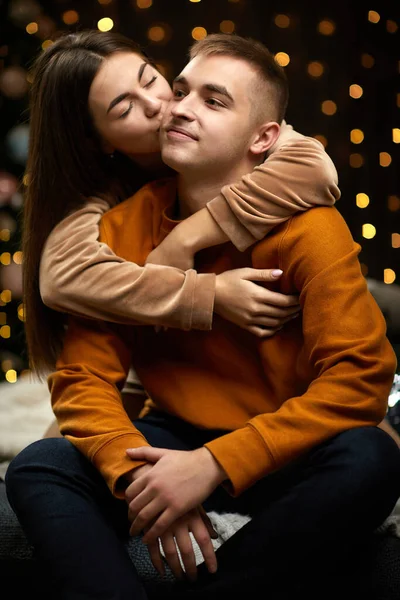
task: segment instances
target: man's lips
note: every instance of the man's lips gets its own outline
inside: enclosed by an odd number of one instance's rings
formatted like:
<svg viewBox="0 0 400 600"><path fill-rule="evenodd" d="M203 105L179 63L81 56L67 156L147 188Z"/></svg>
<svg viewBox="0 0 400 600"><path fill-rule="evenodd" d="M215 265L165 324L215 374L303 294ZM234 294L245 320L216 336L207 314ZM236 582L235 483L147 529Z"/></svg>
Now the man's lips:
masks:
<svg viewBox="0 0 400 600"><path fill-rule="evenodd" d="M198 140L198 139L195 135L188 131L183 128L178 127L174 126L171 126L166 129L167 136L172 138L179 139L187 139Z"/></svg>

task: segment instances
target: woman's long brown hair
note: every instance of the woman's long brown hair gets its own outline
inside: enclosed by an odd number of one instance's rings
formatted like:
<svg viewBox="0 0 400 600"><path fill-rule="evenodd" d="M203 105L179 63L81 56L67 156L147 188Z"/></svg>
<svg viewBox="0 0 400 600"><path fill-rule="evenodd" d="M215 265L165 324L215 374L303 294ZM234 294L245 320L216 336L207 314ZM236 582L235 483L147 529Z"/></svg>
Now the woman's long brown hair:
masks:
<svg viewBox="0 0 400 600"><path fill-rule="evenodd" d="M117 52L132 52L144 55L143 51L131 40L114 32L83 31L62 36L38 56L33 65L29 110L29 149L26 172L27 179L22 216L23 284L24 296L26 345L30 367L37 376L42 377L55 367L56 360L61 348L65 329L66 316L47 307L42 301L39 286L39 274L40 260L44 245L51 231L70 211L79 207L89 196L112 197L118 201L129 196L143 184L143 175L129 159L117 153L113 159L105 155L93 125L88 106L89 91L93 80L105 57Z"/></svg>

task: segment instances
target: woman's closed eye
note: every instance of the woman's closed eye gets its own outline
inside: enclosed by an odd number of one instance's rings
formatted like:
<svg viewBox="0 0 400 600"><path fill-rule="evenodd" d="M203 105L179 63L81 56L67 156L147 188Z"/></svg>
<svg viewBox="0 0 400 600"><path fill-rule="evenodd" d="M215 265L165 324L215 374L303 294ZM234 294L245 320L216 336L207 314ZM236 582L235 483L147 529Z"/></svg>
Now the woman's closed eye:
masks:
<svg viewBox="0 0 400 600"><path fill-rule="evenodd" d="M148 88L156 81L158 77L155 74L150 80L150 81L142 87L147 88Z"/></svg>
<svg viewBox="0 0 400 600"><path fill-rule="evenodd" d="M126 117L127 117L131 110L133 106L133 101L130 101L129 104L128 108L118 117L118 119L122 119Z"/></svg>

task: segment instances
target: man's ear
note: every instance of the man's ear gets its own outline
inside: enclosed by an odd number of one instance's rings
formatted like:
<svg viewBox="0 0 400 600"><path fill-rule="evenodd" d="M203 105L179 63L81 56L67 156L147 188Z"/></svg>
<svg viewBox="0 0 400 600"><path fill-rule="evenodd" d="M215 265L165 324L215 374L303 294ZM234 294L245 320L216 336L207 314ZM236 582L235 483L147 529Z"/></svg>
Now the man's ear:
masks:
<svg viewBox="0 0 400 600"><path fill-rule="evenodd" d="M279 136L280 131L280 127L278 123L271 121L263 124L259 127L254 136L250 146L249 151L257 155L261 154L265 154L275 143Z"/></svg>

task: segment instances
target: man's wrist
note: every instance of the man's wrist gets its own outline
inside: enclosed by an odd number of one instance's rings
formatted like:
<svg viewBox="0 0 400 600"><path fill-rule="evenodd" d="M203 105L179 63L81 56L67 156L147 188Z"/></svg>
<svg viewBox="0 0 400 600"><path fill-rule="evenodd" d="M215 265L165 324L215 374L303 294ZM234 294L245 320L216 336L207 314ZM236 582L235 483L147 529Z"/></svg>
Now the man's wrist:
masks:
<svg viewBox="0 0 400 600"><path fill-rule="evenodd" d="M210 479L215 486L216 487L224 481L228 479L228 477L225 471L220 464L215 458L211 452L206 447L202 447L196 451L201 454L201 458L208 474L209 472Z"/></svg>

